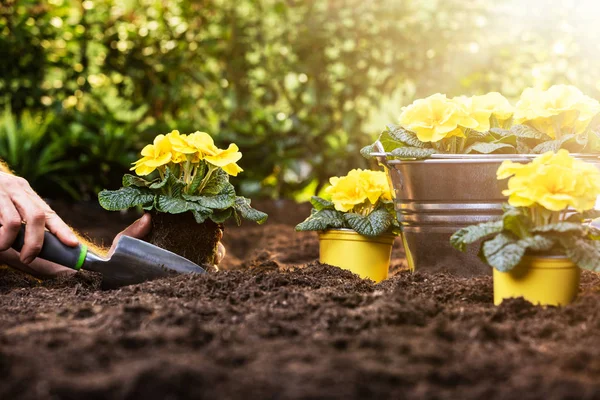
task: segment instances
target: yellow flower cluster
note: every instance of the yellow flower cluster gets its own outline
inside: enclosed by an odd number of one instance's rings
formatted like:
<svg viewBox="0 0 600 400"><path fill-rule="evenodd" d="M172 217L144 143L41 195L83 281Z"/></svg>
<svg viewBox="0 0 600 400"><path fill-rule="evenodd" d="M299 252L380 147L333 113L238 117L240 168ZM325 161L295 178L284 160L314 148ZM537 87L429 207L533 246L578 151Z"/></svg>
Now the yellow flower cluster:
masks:
<svg viewBox="0 0 600 400"><path fill-rule="evenodd" d="M346 176L330 178L330 185L326 190L326 194L330 196L336 210L343 212L347 212L353 210L356 206L363 205L369 200L370 205L375 205L379 199L387 200L391 200L392 198L386 174L386 172L356 169L352 169Z"/></svg>
<svg viewBox="0 0 600 400"><path fill-rule="evenodd" d="M215 167L220 167L230 175L234 176L243 171L237 164L242 156L237 145L231 143L227 149L220 149L216 147L211 136L204 132L196 132L188 135L182 134L175 130L166 135L159 135L154 139L153 143L144 147L141 153L143 157L134 163L131 170L135 170L137 175L144 176L149 174L159 167L163 166L170 163L180 164L185 162L198 163L202 160Z"/></svg>
<svg viewBox="0 0 600 400"><path fill-rule="evenodd" d="M423 142L437 142L443 139L455 136L464 137L467 129L484 132L489 130L492 116L493 114L498 122L502 123L510 119L513 113L513 106L499 93L493 92L481 96L448 98L443 94L438 93L423 99L417 100L409 106L403 108L399 123L403 128L416 134L419 140Z"/></svg>
<svg viewBox="0 0 600 400"><path fill-rule="evenodd" d="M504 161L496 173L499 180L509 178L507 190L503 191L504 196L509 196L509 204L516 207L529 207L537 204L551 211L562 211L568 207L572 207L579 212L592 209L600 192L600 171L593 165L572 157L567 150L561 149L558 153L548 152L535 158L532 162L525 164Z"/></svg>
<svg viewBox="0 0 600 400"><path fill-rule="evenodd" d="M517 104L514 117L515 123L528 125L554 138L558 137L562 134L574 133L578 134L584 132L590 122L600 111L600 103L596 100L583 94L579 89L569 85L555 85L546 90L531 88L526 89L522 94Z"/></svg>

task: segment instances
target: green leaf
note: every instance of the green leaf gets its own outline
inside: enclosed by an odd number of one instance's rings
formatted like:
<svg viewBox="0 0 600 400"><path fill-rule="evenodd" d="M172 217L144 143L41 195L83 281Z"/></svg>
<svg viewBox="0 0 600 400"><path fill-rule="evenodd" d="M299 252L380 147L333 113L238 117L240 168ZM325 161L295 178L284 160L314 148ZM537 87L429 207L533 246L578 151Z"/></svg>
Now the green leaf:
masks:
<svg viewBox="0 0 600 400"><path fill-rule="evenodd" d="M528 145L526 140L522 138L517 138L516 145L516 149L518 154L531 154L533 150L532 149L529 145Z"/></svg>
<svg viewBox="0 0 600 400"><path fill-rule="evenodd" d="M588 220L592 220L600 217L600 211L592 209L592 210L585 211L580 213L574 213L569 216L566 220L568 222L582 222Z"/></svg>
<svg viewBox="0 0 600 400"><path fill-rule="evenodd" d="M262 224L267 221L268 215L251 207L251 202L249 199L242 197L237 197L235 200L234 207L237 212L244 218L259 223L257 224Z"/></svg>
<svg viewBox="0 0 600 400"><path fill-rule="evenodd" d="M155 203L155 207L158 211L173 214L178 214L183 213L189 211L195 211L204 214L210 214L211 210L198 204L195 202L189 201L182 198L168 196L166 195L158 195Z"/></svg>
<svg viewBox="0 0 600 400"><path fill-rule="evenodd" d="M169 181L171 177L171 172L169 168L167 167L165 171L165 174L162 180L158 182L154 183L150 185L150 189L159 189L165 187Z"/></svg>
<svg viewBox="0 0 600 400"><path fill-rule="evenodd" d="M451 245L458 250L463 252L466 250L466 246L484 238L490 235L498 233L502 231L503 225L502 221L491 221L463 228L457 231L451 236L450 241Z"/></svg>
<svg viewBox="0 0 600 400"><path fill-rule="evenodd" d="M552 140L549 136L542 132L541 132L534 128L527 125L516 125L510 128L510 133L518 138L533 139L542 140L546 141L547 140Z"/></svg>
<svg viewBox="0 0 600 400"><path fill-rule="evenodd" d="M529 235L530 225L529 219L523 213L520 209L511 207L505 210L502 218L504 230L512 233L519 238L523 238Z"/></svg>
<svg viewBox="0 0 600 400"><path fill-rule="evenodd" d="M347 227L342 213L336 210L324 209L316 212L310 216L304 221L296 226L296 231L322 231L328 229L342 228Z"/></svg>
<svg viewBox="0 0 600 400"><path fill-rule="evenodd" d="M541 235L533 235L535 236L530 236L526 238L519 241L525 247L529 250L533 251L542 252L551 250L555 244L555 240L551 238Z"/></svg>
<svg viewBox="0 0 600 400"><path fill-rule="evenodd" d="M389 152L391 157L397 157L407 159L420 159L427 158L436 153L435 149L428 148L406 147L399 147Z"/></svg>
<svg viewBox="0 0 600 400"><path fill-rule="evenodd" d="M334 209L334 203L317 196L312 196L310 201L314 209L318 211L320 211L326 209Z"/></svg>
<svg viewBox="0 0 600 400"><path fill-rule="evenodd" d="M584 233L585 227L581 223L569 222L560 222L560 223L544 225L545 226L536 227L531 231L534 232L545 233L552 232L556 233L575 232L579 232Z"/></svg>
<svg viewBox="0 0 600 400"><path fill-rule="evenodd" d="M552 140L541 143L533 148L532 152L535 154L542 154L549 151L557 152L566 142L574 138L575 136L574 134L564 135L561 139L556 140Z"/></svg>
<svg viewBox="0 0 600 400"><path fill-rule="evenodd" d="M123 175L122 184L125 187L135 186L136 187L146 187L151 186L152 182L146 180L146 179L136 176L128 174Z"/></svg>
<svg viewBox="0 0 600 400"><path fill-rule="evenodd" d="M217 210L213 212L210 216L210 218L213 222L218 223L222 223L224 222L231 217L234 211L231 207L227 209L223 210Z"/></svg>
<svg viewBox="0 0 600 400"><path fill-rule="evenodd" d="M222 192L226 187L229 183L229 176L226 172L219 168L215 170L204 188L200 194L205 195L216 195Z"/></svg>
<svg viewBox="0 0 600 400"><path fill-rule="evenodd" d="M386 232L390 227L394 218L391 214L384 209L378 209L365 216L353 213L348 213L344 214L344 219L353 230L362 235L369 236L378 236Z"/></svg>
<svg viewBox="0 0 600 400"><path fill-rule="evenodd" d="M560 240L567 256L581 268L591 270L596 272L600 271L600 241L583 239L574 237L561 237Z"/></svg>
<svg viewBox="0 0 600 400"><path fill-rule="evenodd" d="M196 192L205 176L207 171L207 167L205 162L200 162L200 163L192 181L188 189L188 193L191 194L197 194L194 192Z"/></svg>
<svg viewBox="0 0 600 400"><path fill-rule="evenodd" d="M192 210L192 212L196 222L199 224L201 224L205 222L209 215L209 214L204 213L194 210ZM212 220L212 216L211 214L211 218Z"/></svg>
<svg viewBox="0 0 600 400"><path fill-rule="evenodd" d="M413 147L424 148L428 145L417 138L416 134L406 130L400 126L391 124L386 127L392 139L403 144L408 147Z"/></svg>
<svg viewBox="0 0 600 400"><path fill-rule="evenodd" d="M114 191L102 190L98 196L100 204L104 209L111 211L121 210L139 206L147 206L151 205L154 199L154 194L151 193L141 188L133 187L125 187Z"/></svg>
<svg viewBox="0 0 600 400"><path fill-rule="evenodd" d="M518 242L508 234L501 233L492 239L485 242L482 247L482 251L486 261L489 265L502 272L508 271L515 267L521 260L525 253L526 249L524 243Z"/></svg>
<svg viewBox="0 0 600 400"><path fill-rule="evenodd" d="M208 208L222 210L232 207L235 203L236 195L234 187L228 181L227 184L221 193L213 196L195 196L184 194L181 196L186 200L198 203L202 206Z"/></svg>
<svg viewBox="0 0 600 400"><path fill-rule="evenodd" d="M464 154L475 153L485 154L498 153L514 153L515 149L512 145L504 143L498 143L476 142L464 150Z"/></svg>

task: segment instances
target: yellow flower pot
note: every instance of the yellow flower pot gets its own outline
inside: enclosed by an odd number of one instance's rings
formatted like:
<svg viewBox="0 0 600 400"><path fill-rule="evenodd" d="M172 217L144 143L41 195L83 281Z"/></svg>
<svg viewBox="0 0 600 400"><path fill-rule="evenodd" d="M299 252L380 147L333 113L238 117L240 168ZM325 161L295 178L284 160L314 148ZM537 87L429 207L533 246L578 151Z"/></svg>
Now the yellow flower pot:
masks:
<svg viewBox="0 0 600 400"><path fill-rule="evenodd" d="M380 282L388 277L388 273L392 247L394 242L395 236L391 235L383 235L375 237L370 237L361 235L350 229L341 229L337 230L330 230L319 233L320 249L320 262L346 269L358 275L363 278L367 278L376 282Z"/></svg>
<svg viewBox="0 0 600 400"><path fill-rule="evenodd" d="M522 297L534 304L559 306L571 303L577 295L580 277L580 270L569 258L558 256L539 257L525 256L519 265L508 272L500 272L494 269L493 274L494 304L499 305L505 298Z"/></svg>

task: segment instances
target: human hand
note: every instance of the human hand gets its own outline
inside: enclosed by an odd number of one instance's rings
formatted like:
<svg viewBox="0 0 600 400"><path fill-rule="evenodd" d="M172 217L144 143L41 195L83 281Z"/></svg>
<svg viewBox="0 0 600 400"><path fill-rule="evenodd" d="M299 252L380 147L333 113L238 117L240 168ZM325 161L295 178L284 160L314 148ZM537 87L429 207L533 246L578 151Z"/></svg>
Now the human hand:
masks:
<svg viewBox="0 0 600 400"><path fill-rule="evenodd" d="M73 247L80 242L69 226L36 194L25 179L0 171L0 252L10 249L20 229L23 222L27 225L25 236L24 245L19 255L19 261L24 264L30 264L40 252L43 244L45 228L49 230L63 243L68 246Z"/></svg>

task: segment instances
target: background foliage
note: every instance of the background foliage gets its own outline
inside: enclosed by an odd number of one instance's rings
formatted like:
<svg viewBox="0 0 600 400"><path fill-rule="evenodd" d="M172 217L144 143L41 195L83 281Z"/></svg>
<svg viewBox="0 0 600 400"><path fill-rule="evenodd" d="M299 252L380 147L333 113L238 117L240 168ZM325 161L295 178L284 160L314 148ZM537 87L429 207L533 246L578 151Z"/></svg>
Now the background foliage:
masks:
<svg viewBox="0 0 600 400"><path fill-rule="evenodd" d="M235 141L245 155L240 164L246 170L235 182L244 195L307 198L331 175L339 175L366 164L357 151L397 116L401 107L416 98L440 91L451 95L480 93L495 90L516 98L524 87L567 82L577 85L588 94L598 97L600 86L599 35L594 18L598 9L593 0L580 1L452 0L92 0L4 0L0 5L0 56L0 106L4 110L0 128L0 158L4 158L46 196L94 197L100 188L116 188L137 151L156 134L176 128L183 132L208 131L222 144ZM35 133L34 120L43 127L44 134Z"/></svg>

